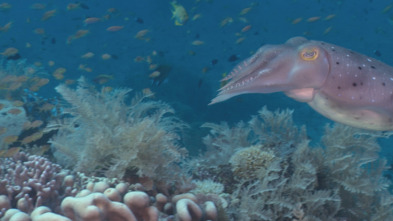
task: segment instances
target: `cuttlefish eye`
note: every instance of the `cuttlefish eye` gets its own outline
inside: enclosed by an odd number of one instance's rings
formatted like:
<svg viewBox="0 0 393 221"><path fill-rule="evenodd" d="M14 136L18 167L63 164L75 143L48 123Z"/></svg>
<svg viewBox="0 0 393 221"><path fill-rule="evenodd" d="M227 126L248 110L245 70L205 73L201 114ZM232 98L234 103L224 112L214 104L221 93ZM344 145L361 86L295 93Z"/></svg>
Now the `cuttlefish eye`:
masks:
<svg viewBox="0 0 393 221"><path fill-rule="evenodd" d="M306 61L312 61L318 58L319 54L319 49L317 48L305 48L300 51L300 55L301 59L305 60Z"/></svg>

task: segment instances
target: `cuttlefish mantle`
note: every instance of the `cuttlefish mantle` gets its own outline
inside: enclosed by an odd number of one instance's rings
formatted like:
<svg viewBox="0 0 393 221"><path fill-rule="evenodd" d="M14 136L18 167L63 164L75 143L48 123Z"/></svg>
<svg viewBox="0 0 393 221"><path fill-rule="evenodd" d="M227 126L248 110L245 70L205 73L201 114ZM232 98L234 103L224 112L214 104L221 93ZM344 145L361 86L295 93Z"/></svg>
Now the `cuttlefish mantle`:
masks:
<svg viewBox="0 0 393 221"><path fill-rule="evenodd" d="M347 49L321 41L308 40L302 37L295 37L288 40L284 45L266 45L262 47L252 56L241 63L222 81L228 81L219 91L218 96L212 100L211 104L221 102L238 95L249 93L264 93L283 92L288 96L298 101L307 103L319 113L334 121L360 128L375 130L393 130L393 67L374 59Z"/></svg>

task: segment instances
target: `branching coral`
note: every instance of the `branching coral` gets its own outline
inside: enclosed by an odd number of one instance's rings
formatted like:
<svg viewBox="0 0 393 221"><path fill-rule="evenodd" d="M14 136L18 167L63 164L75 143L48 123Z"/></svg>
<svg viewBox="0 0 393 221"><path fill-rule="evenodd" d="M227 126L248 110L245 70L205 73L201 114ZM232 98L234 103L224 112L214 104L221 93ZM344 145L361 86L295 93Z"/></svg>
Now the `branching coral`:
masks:
<svg viewBox="0 0 393 221"><path fill-rule="evenodd" d="M185 153L185 149L179 147L178 142L180 138L178 132L186 126L171 114L175 111L165 103L153 101L145 101L146 96L140 95L135 96L130 105L125 105L125 99L130 90L118 89L111 92L98 92L81 78L76 91L60 84L56 89L71 106L65 110L69 117L48 127L58 129L58 134L52 139L52 144L57 153L57 159L65 157L76 166L72 168L76 171L83 172L89 175L104 174L108 177L115 177L122 178L127 170L136 170L139 176L146 176L155 180L174 180L173 171L179 170L176 164L182 159Z"/></svg>

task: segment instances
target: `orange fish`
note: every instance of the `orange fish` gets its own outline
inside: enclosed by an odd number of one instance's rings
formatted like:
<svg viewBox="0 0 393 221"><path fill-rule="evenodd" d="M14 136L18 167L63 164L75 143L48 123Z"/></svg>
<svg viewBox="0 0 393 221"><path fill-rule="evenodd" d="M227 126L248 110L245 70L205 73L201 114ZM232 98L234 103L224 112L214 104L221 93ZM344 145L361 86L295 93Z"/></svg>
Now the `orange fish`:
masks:
<svg viewBox="0 0 393 221"><path fill-rule="evenodd" d="M51 111L54 107L55 109L55 105L49 103L45 103L45 104L40 107L39 106L39 111L42 112Z"/></svg>
<svg viewBox="0 0 393 221"><path fill-rule="evenodd" d="M238 44L242 43L245 39L245 37L241 37L237 39L235 43Z"/></svg>
<svg viewBox="0 0 393 221"><path fill-rule="evenodd" d="M146 35L149 31L149 29L145 29L138 31L136 35L133 37L140 40L144 40L146 39L145 37Z"/></svg>
<svg viewBox="0 0 393 221"><path fill-rule="evenodd" d="M252 26L250 25L248 25L244 27L241 29L241 32L245 32L251 29Z"/></svg>
<svg viewBox="0 0 393 221"><path fill-rule="evenodd" d="M4 143L9 144L10 144L18 140L18 136L14 135L10 135L10 136L5 137L3 140Z"/></svg>
<svg viewBox="0 0 393 221"><path fill-rule="evenodd" d="M20 147L12 147L12 148L5 150L1 150L0 153L0 157L11 157L18 153L20 151Z"/></svg>
<svg viewBox="0 0 393 221"><path fill-rule="evenodd" d="M96 23L100 21L101 21L101 19L97 17L90 17L86 18L83 22L85 26L86 25Z"/></svg>
<svg viewBox="0 0 393 221"><path fill-rule="evenodd" d="M104 54L102 54L101 57L103 60L107 60L111 58L112 56L110 54L106 53Z"/></svg>
<svg viewBox="0 0 393 221"><path fill-rule="evenodd" d="M253 7L250 7L242 9L240 13L238 14L242 16L243 15L247 14L252 8Z"/></svg>
<svg viewBox="0 0 393 221"><path fill-rule="evenodd" d="M18 108L13 108L9 110L8 109L7 113L17 115L21 113L22 111Z"/></svg>
<svg viewBox="0 0 393 221"><path fill-rule="evenodd" d="M54 71L52 75L56 78L54 79L61 80L64 78L64 74L66 71L66 69L62 67L61 67L59 68L58 68Z"/></svg>
<svg viewBox="0 0 393 221"><path fill-rule="evenodd" d="M41 19L41 21L45 21L49 19L55 15L57 11L58 10L55 9L45 12Z"/></svg>
<svg viewBox="0 0 393 221"><path fill-rule="evenodd" d="M17 53L18 55L19 50L15 48L12 47L5 49L5 51L0 54L6 57L11 57L16 55Z"/></svg>
<svg viewBox="0 0 393 221"><path fill-rule="evenodd" d="M120 30L124 28L124 26L111 26L107 28L106 31L115 32Z"/></svg>
<svg viewBox="0 0 393 221"><path fill-rule="evenodd" d="M298 18L297 18L291 21L293 22L290 23L295 24L296 24L302 21L304 19L300 17Z"/></svg>
<svg viewBox="0 0 393 221"><path fill-rule="evenodd" d="M113 79L113 77L114 76L110 75L101 74L97 76L92 80L95 82L102 85L103 84L107 83L108 81Z"/></svg>
<svg viewBox="0 0 393 221"><path fill-rule="evenodd" d="M333 19L336 15L335 14L331 14L327 16L323 19L326 21Z"/></svg>
<svg viewBox="0 0 393 221"><path fill-rule="evenodd" d="M81 8L80 7L80 3L69 3L67 6L67 10L73 10Z"/></svg>
<svg viewBox="0 0 393 221"><path fill-rule="evenodd" d="M7 32L11 27L13 23L14 22L8 22L7 24L2 27L0 27L0 32Z"/></svg>
<svg viewBox="0 0 393 221"><path fill-rule="evenodd" d="M314 16L316 17L311 17L307 19L307 22L314 22L320 20L320 17L318 16Z"/></svg>
<svg viewBox="0 0 393 221"><path fill-rule="evenodd" d="M222 27L233 22L234 21L233 18L229 17L228 17L224 19L220 22L220 27Z"/></svg>
<svg viewBox="0 0 393 221"><path fill-rule="evenodd" d="M191 44L197 46L205 44L203 43L205 42L200 40L196 40L191 43Z"/></svg>
<svg viewBox="0 0 393 221"><path fill-rule="evenodd" d="M83 37L90 33L90 31L85 29L82 29L78 30L75 34L68 37L67 40L67 44L70 44L72 41Z"/></svg>
<svg viewBox="0 0 393 221"><path fill-rule="evenodd" d="M332 26L331 26L327 28L326 28L323 33L323 35L325 35L329 33L332 29Z"/></svg>
<svg viewBox="0 0 393 221"><path fill-rule="evenodd" d="M11 4L4 2L5 3L1 3L0 6L0 10L7 10L11 8L13 6Z"/></svg>
<svg viewBox="0 0 393 221"><path fill-rule="evenodd" d="M36 28L35 30L34 28L34 33L40 35L44 35L45 33L45 32L44 28Z"/></svg>
<svg viewBox="0 0 393 221"><path fill-rule="evenodd" d="M43 123L44 122L40 120L36 120L32 122L31 121L30 127L32 128L36 128L40 127Z"/></svg>
<svg viewBox="0 0 393 221"><path fill-rule="evenodd" d="M85 59L92 58L95 54L91 52L87 52L87 53L81 56L81 58Z"/></svg>

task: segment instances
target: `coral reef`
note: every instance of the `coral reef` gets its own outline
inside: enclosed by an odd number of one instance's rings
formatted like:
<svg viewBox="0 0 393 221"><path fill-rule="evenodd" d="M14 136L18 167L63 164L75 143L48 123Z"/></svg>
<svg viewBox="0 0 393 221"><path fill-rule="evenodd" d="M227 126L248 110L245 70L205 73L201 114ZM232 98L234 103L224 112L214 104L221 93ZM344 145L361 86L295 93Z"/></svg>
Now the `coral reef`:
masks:
<svg viewBox="0 0 393 221"><path fill-rule="evenodd" d="M387 169L386 161L378 156L379 148L377 138L386 137L385 133L371 132L339 125L333 127L327 126L325 134L321 140L320 147L310 147L306 135L305 127L297 127L292 120L292 111L287 110L271 112L264 108L246 124L241 122L231 128L226 124L204 124L212 129L210 133L204 140L208 148L206 153L188 162L187 169L197 179L209 177L225 185L224 192L230 194L229 205L225 210L230 214L229 219L238 220L349 220L393 220L393 196L387 190L390 183L383 175L383 171ZM224 173L216 168L225 168L229 166L233 173ZM229 161L219 160L215 161L212 159L221 159L225 156ZM235 179L227 179L231 174Z"/></svg>
<svg viewBox="0 0 393 221"><path fill-rule="evenodd" d="M98 92L81 78L76 91L60 84L56 89L71 106L64 111L69 115L62 120L51 124L48 128L58 129L58 133L51 141L56 157L62 165L69 166L72 162L73 170L85 173L89 175L104 175L110 177L122 178L128 171L133 171L140 177L147 177L154 180L164 180L171 182L175 180L174 171L180 171L177 164L185 156L186 150L179 146L179 133L186 125L173 116L174 110L165 103L153 101L145 101L146 95L136 95L132 100L130 105L125 105L125 99L130 90L124 89L119 89L108 92Z"/></svg>
<svg viewBox="0 0 393 221"><path fill-rule="evenodd" d="M79 174L72 174L42 157L27 154L20 152L11 158L5 158L0 161L1 170L0 201L0 218L5 221L10 220L49 220L67 221L71 220L82 221L95 220L128 221L133 220L137 221L148 220L152 221L177 219L186 221L201 218L200 220L218 220L216 204L211 201L201 199L190 193L175 195L165 195L161 193L149 193L140 190L146 188L138 182L132 185L119 181L115 181L103 178L98 181L95 177L90 178ZM194 210L201 211L199 215L194 213Z"/></svg>
<svg viewBox="0 0 393 221"><path fill-rule="evenodd" d="M62 170L60 166L49 161L46 158L32 155L30 156L22 152L20 152L10 158L0 158L0 193L3 197L3 201L9 200L9 206L13 206L18 209L29 214L35 208L42 206L47 206L53 210L57 210L61 199L66 196L69 196L75 193L72 182L63 182L68 179L69 179L67 171Z"/></svg>

